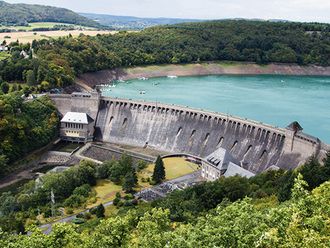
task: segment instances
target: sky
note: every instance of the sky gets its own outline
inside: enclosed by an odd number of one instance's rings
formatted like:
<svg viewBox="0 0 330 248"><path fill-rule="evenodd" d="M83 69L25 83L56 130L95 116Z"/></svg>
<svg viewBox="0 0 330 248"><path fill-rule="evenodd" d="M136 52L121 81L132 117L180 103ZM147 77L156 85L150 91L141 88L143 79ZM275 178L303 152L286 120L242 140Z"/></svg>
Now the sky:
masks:
<svg viewBox="0 0 330 248"><path fill-rule="evenodd" d="M125 15L141 17L170 17L198 19L244 18L281 19L296 21L308 21L325 22L330 23L330 0L95 0L91 1L87 0L4 0L10 3L28 3L48 5L67 8L77 12L93 13L117 15Z"/></svg>

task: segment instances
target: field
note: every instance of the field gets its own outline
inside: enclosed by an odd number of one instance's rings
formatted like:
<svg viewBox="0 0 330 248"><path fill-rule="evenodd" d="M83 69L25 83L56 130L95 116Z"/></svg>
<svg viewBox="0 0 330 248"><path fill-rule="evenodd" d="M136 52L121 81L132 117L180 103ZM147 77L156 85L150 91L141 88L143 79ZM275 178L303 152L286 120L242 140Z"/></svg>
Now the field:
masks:
<svg viewBox="0 0 330 248"><path fill-rule="evenodd" d="M91 207L99 204L102 203L113 200L115 198L115 194L122 191L122 187L119 185L114 184L114 183L109 180L99 180L98 179L97 184L93 189L94 189L96 193L97 200L96 202L89 205L88 207Z"/></svg>
<svg viewBox="0 0 330 248"><path fill-rule="evenodd" d="M82 33L86 35L95 36L98 34L104 34L115 33L115 31L108 31L86 30L74 30L66 31L62 30L60 31L44 31L34 32L30 31L26 32L18 32L4 33L0 33L0 42L4 41L5 39L7 43L13 42L17 40L22 43L30 43L34 40L39 40L43 39L56 38L67 36L70 34L75 37L79 36Z"/></svg>
<svg viewBox="0 0 330 248"><path fill-rule="evenodd" d="M163 160L165 168L166 176L166 180L170 180L189 174L194 172L198 169L197 165L187 161L183 158L165 158ZM151 177L153 172L154 166L154 164L150 164L147 169L144 170L142 176L147 177Z"/></svg>
<svg viewBox="0 0 330 248"><path fill-rule="evenodd" d="M167 158L163 160L165 168L166 174L166 180L171 180L194 172L198 169L197 165L190 162L185 161L185 159L181 158ZM117 192L122 192L122 188L120 185L116 185L112 182L108 180L98 180L97 184L94 188L96 193L97 201L88 205L88 207L96 206L98 204L113 200ZM142 182L142 178L151 178L153 171L154 165L150 164L148 167L138 174L139 184L136 190L140 190L150 187L150 184L147 182Z"/></svg>
<svg viewBox="0 0 330 248"><path fill-rule="evenodd" d="M27 26L0 26L0 29L3 28L1 29L5 28L20 31L32 31L33 29L40 28L52 28L57 25L73 26L77 29L91 30L95 30L95 28L88 27L84 27L79 25L70 24L66 23L48 22L37 22L33 23L29 23L29 25Z"/></svg>

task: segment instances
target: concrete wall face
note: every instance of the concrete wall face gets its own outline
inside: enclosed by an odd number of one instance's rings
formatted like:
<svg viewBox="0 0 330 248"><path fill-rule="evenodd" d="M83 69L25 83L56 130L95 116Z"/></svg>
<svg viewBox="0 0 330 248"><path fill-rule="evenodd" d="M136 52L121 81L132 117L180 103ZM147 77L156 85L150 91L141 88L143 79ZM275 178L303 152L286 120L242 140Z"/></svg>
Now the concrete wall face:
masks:
<svg viewBox="0 0 330 248"><path fill-rule="evenodd" d="M112 99L102 98L96 126L97 132L97 139L101 141L140 146L148 146L159 150L178 153L181 152L203 157L208 155L218 148L221 147L229 151L233 156L241 162L243 168L247 169L253 172L260 172L272 165L277 165L281 167L295 167L301 161L302 157L300 153L295 154L290 152L287 154L284 148L285 140L285 130L272 128L267 126L233 118L209 113L203 113L182 108L174 107L170 105L159 105L140 102L125 101ZM307 154L311 155L310 148Z"/></svg>
<svg viewBox="0 0 330 248"><path fill-rule="evenodd" d="M99 104L99 96L96 92L96 94L90 94L90 97L86 97L69 95L64 95L58 94L52 95L50 96L53 101L55 104L58 110L63 116L68 112L82 112L86 113L95 120L97 116Z"/></svg>

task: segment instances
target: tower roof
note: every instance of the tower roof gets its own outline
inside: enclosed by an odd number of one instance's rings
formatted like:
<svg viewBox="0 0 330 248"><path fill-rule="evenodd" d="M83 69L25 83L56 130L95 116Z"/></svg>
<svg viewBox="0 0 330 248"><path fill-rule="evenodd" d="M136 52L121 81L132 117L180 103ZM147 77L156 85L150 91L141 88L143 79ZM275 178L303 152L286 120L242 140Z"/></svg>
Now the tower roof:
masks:
<svg viewBox="0 0 330 248"><path fill-rule="evenodd" d="M298 132L303 130L303 129L300 124L296 121L292 122L289 126L288 124L287 129L291 130L295 132Z"/></svg>

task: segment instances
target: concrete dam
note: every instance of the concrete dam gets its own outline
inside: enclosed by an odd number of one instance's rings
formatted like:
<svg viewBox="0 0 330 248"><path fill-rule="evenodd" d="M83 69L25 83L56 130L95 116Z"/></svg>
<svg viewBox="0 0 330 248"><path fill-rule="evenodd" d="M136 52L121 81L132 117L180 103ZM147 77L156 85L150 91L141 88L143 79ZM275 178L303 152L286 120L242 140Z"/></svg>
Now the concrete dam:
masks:
<svg viewBox="0 0 330 248"><path fill-rule="evenodd" d="M261 123L249 120L217 113L200 110L196 110L180 106L148 102L103 97L94 92L88 97L83 97L76 95L50 95L62 115L69 111L83 111L89 114L95 121L95 139L98 141L152 148L156 150L172 153L183 153L201 157L205 157L221 147L225 149L239 162L240 166L252 172L257 173L264 171L271 167L287 169L294 168L307 160L310 156L314 155L321 158L329 147L318 139L302 132L299 123L293 123L287 128L277 128Z"/></svg>

